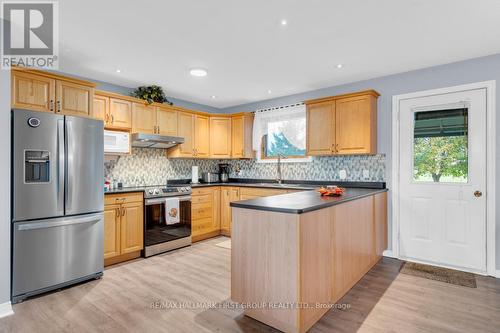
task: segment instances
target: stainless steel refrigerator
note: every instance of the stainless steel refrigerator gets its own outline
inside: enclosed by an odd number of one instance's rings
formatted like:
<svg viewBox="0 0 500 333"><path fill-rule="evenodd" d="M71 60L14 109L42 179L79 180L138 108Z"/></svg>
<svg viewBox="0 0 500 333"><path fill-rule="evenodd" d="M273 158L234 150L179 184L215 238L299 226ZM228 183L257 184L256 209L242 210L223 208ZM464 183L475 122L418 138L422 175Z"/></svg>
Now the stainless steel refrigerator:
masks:
<svg viewBox="0 0 500 333"><path fill-rule="evenodd" d="M18 302L28 297L89 279L102 277L103 265L103 211L104 205L103 182L104 173L103 156L103 122L85 118L22 110L12 110L12 302Z"/></svg>

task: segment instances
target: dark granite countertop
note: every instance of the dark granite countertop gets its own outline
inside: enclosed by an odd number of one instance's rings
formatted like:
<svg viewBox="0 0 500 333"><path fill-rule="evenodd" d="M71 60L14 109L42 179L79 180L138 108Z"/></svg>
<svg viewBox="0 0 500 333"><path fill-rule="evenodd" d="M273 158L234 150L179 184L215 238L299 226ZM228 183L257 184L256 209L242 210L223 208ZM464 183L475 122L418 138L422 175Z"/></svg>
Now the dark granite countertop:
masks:
<svg viewBox="0 0 500 333"><path fill-rule="evenodd" d="M193 188L205 187L216 186L226 186L249 187L265 188L278 189L288 189L307 190L311 190L316 188L318 186L307 184L292 184L286 183L280 184L274 183L253 183L231 182L225 183L207 183L189 184Z"/></svg>
<svg viewBox="0 0 500 333"><path fill-rule="evenodd" d="M182 179L180 180L169 180L167 184L180 186L185 185L193 188L217 186L227 186L250 187L265 188L295 190L312 190L320 186L332 185L336 185L347 188L384 189L386 184L382 182L351 182L329 181L301 181L287 180L282 184L277 184L275 180L257 179L253 179L231 178L229 182L225 183L218 182L216 183L203 183L191 184L189 180ZM161 187L165 185L158 185L156 186L124 187L119 189L115 189L105 192L105 194L113 194L137 192L143 192L145 189L153 187Z"/></svg>
<svg viewBox="0 0 500 333"><path fill-rule="evenodd" d="M122 188L113 189L105 192L103 193L108 194L116 194L125 193L140 192L144 192L144 190L148 187L124 187Z"/></svg>
<svg viewBox="0 0 500 333"><path fill-rule="evenodd" d="M344 194L339 197L322 197L317 191L305 191L247 200L232 202L231 207L259 210L279 212L295 214L300 214L336 205L387 191L387 189L350 188L346 188Z"/></svg>

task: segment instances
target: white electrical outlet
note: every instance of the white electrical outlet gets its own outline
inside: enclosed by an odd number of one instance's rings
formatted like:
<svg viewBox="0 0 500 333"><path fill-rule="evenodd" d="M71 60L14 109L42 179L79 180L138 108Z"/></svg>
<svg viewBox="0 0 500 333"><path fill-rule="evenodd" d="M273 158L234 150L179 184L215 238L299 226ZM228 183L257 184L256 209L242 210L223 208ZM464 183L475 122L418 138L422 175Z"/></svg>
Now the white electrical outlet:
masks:
<svg viewBox="0 0 500 333"><path fill-rule="evenodd" d="M346 170L340 170L339 173L339 177L341 180L345 180L347 178L347 174Z"/></svg>
<svg viewBox="0 0 500 333"><path fill-rule="evenodd" d="M363 177L364 179L368 179L370 177L370 173L369 170L365 170L367 169L363 170Z"/></svg>

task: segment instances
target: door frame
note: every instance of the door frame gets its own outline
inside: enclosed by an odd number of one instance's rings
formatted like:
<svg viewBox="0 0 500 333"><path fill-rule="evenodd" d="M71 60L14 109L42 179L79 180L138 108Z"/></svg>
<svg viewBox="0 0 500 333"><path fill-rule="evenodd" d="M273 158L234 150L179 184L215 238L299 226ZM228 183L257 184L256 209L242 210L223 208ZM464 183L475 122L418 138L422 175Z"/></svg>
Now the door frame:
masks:
<svg viewBox="0 0 500 333"><path fill-rule="evenodd" d="M392 99L392 160L391 164L392 184L392 250L387 251L383 254L395 258L400 258L399 247L400 240L399 236L400 232L399 210L400 192L400 181L399 177L400 171L400 135L399 131L400 127L400 102L407 99L423 97L434 95L440 95L484 88L486 89L486 108L487 140L486 155L487 165L486 198L486 274L491 276L500 277L500 270L496 270L496 261L495 256L496 242L495 238L496 218L495 200L496 196L495 190L496 180L495 170L496 134L496 81L492 80L437 89L428 90L398 95L394 95Z"/></svg>

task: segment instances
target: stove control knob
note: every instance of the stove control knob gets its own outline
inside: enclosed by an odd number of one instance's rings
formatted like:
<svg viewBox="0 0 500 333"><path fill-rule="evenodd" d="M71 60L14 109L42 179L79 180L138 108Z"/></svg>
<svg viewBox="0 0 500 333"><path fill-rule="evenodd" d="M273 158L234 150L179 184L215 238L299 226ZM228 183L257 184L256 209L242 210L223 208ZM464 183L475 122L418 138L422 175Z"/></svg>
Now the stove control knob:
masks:
<svg viewBox="0 0 500 333"><path fill-rule="evenodd" d="M149 189L148 192L148 194L153 194L154 193L153 189Z"/></svg>
<svg viewBox="0 0 500 333"><path fill-rule="evenodd" d="M158 189L154 189L154 194L157 195L159 194L159 190Z"/></svg>

